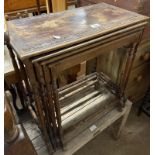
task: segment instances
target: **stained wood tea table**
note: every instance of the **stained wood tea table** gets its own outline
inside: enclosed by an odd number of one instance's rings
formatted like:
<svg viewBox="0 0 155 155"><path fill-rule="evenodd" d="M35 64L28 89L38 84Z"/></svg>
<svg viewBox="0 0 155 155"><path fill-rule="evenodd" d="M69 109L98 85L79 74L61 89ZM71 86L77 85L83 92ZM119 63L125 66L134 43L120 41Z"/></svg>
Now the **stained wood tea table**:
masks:
<svg viewBox="0 0 155 155"><path fill-rule="evenodd" d="M38 124L41 129L50 152L60 153L69 155L77 150L98 134L104 129L123 115L122 123L119 130L118 135L120 134L125 123L131 107L131 102L127 100L124 93L137 48L141 39L144 28L148 21L148 17L144 16L110 5L103 3L94 5L65 11L60 13L56 13L8 21L8 32L10 40L10 44L19 62L20 66L28 80L32 88L32 92L35 102L35 108L34 110L38 119ZM127 55L124 59L126 64L122 76L120 86L113 83L110 78L100 71L97 63L95 72L80 78L74 82L61 87L58 84L58 76L64 71L80 63L94 59L98 60L98 59L103 53L121 47L127 48Z"/></svg>

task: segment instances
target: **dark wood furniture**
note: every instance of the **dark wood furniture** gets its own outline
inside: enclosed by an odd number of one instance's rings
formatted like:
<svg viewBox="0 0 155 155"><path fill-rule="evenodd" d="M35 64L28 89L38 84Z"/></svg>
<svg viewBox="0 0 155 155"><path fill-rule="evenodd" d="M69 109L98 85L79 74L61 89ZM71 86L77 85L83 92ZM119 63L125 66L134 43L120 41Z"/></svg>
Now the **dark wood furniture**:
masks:
<svg viewBox="0 0 155 155"><path fill-rule="evenodd" d="M129 0L131 1L127 0L125 1L123 0L79 0L79 4L80 6L84 6L91 5L99 3L104 2L108 4L109 4L122 8L135 12L145 15L148 15L149 17L150 9L150 0Z"/></svg>
<svg viewBox="0 0 155 155"><path fill-rule="evenodd" d="M31 114L37 123L38 121L36 115L34 111L33 101L32 89L28 79L25 70L25 66L20 62L22 61L16 61L17 58L10 44L10 41L7 33L6 31L4 36L5 46L5 59L4 78L5 90L9 90L11 92L13 99L13 104L18 113L19 114L23 112L28 108L29 109ZM16 92L17 92L21 102L23 109L19 109L16 103L16 99L17 95Z"/></svg>
<svg viewBox="0 0 155 155"><path fill-rule="evenodd" d="M66 6L67 0L46 0L47 13L49 13L54 12L52 13L56 12L60 12L66 10L66 8L67 4Z"/></svg>
<svg viewBox="0 0 155 155"><path fill-rule="evenodd" d="M38 12L39 15L40 13L40 11L46 11L46 0L25 0L27 1L23 0L5 0L4 3L4 13L10 16L12 15L12 16L17 14L20 13L21 13L21 14L25 12L25 11L29 13Z"/></svg>
<svg viewBox="0 0 155 155"><path fill-rule="evenodd" d="M145 29L143 35L142 40L138 48L137 52L131 71L131 76L129 77L129 81L127 85L126 92L126 94L134 103L139 101L142 100L149 86L150 82L150 64L149 66L150 58L150 43L149 39L150 35L149 24L148 24ZM106 73L109 77L110 76L113 81L118 83L119 84L121 79L120 78L123 73L124 67L125 67L123 62L126 57L125 47L123 50L122 48L118 50L114 50L110 52L107 51L100 59L101 67L102 71ZM103 2L116 6L132 11L148 16L150 15L150 0L79 0L79 6L86 6L95 4ZM87 72L91 72L92 68L93 68L95 63L96 63L95 60L90 62L87 65Z"/></svg>
<svg viewBox="0 0 155 155"><path fill-rule="evenodd" d="M80 6L79 5L79 1L77 0L66 0L66 8L68 8L68 6L74 5L76 7Z"/></svg>
<svg viewBox="0 0 155 155"><path fill-rule="evenodd" d="M118 135L120 134L125 123L131 107L124 94L129 77L134 58L145 27L148 21L148 17L144 16L116 7L104 3L96 5L66 11L62 13L51 14L12 21L8 21L8 29L10 37L10 44L16 54L18 59L25 67L27 75L33 90L35 101L35 109L39 122L40 127L43 133L46 142L49 149L53 148L54 151L60 148L67 148L67 150L74 148L71 152L72 153L91 139L112 123L122 116L124 116ZM110 51L121 47L123 46L128 49L124 61L125 68L120 81L119 85L117 85L108 77L104 74L100 68L100 58L106 51ZM94 73L92 73L68 85L61 87L58 86L57 80L60 74L67 69L90 59L96 59L96 65ZM77 140L80 138L85 138L84 142L77 146ZM84 135L88 135L92 130L92 134L86 138ZM78 25L78 29L74 28ZM91 127L95 122L95 126ZM107 122L104 119L106 118Z"/></svg>
<svg viewBox="0 0 155 155"><path fill-rule="evenodd" d="M147 116L151 117L150 116L150 89L149 87L143 99L138 111L138 116L140 116L143 111Z"/></svg>
<svg viewBox="0 0 155 155"><path fill-rule="evenodd" d="M16 125L15 120L14 113L13 115L12 109L10 105L9 101L5 96L4 111L4 145L4 149L5 155L37 155L37 154L27 135L25 131L21 125Z"/></svg>
<svg viewBox="0 0 155 155"><path fill-rule="evenodd" d="M32 115L36 121L37 123L37 120L32 103L33 101L33 96L30 94L32 94L31 87L29 84L29 83L26 73L25 75L24 67L19 60L17 63L16 58L16 56L13 51L10 45L10 41L8 36L7 27L7 21L13 20L16 19L29 17L29 13L33 13L38 12L39 15L43 10L41 8L42 5L45 5L45 1L36 0L34 1L25 1L27 2L12 0L6 0L5 3L5 9L4 13L5 17L5 31L4 35L5 51L5 56L4 54L5 60L4 77L5 89L10 91L13 97L13 104L15 108L19 114L25 112L22 110L26 110L27 106L28 107ZM20 111L17 105L16 106L16 101L17 93L18 93L23 109L21 110ZM29 103L29 104L26 103L30 102ZM31 106L29 105L30 103L31 105Z"/></svg>
<svg viewBox="0 0 155 155"><path fill-rule="evenodd" d="M10 48L9 39L5 32L4 40L5 44L4 53L4 83L5 91L8 90L11 92L13 98L13 102L14 108L18 111L16 112L20 112L20 111L16 103L17 96L17 92L18 93L21 103L23 107L23 110L26 107L26 103L25 105L27 93L25 88L24 86L23 79L20 73L20 68L19 70L18 65L15 59L16 59L15 55L14 54L11 47Z"/></svg>
<svg viewBox="0 0 155 155"><path fill-rule="evenodd" d="M20 112L19 108L16 103L17 98L17 94L16 92L18 92L21 103L23 105L23 109L25 106L24 102L24 98L21 88L20 90L19 80L18 73L17 75L12 64L11 57L10 59L9 53L6 48L5 46L4 57L4 85L5 91L8 90L9 90L12 95L14 108L15 108L17 112ZM17 88L17 91L16 90Z"/></svg>
<svg viewBox="0 0 155 155"><path fill-rule="evenodd" d="M47 13L49 13L54 12L52 13L56 12L60 12L68 9L68 6L73 5L76 7L78 6L78 0L46 0Z"/></svg>

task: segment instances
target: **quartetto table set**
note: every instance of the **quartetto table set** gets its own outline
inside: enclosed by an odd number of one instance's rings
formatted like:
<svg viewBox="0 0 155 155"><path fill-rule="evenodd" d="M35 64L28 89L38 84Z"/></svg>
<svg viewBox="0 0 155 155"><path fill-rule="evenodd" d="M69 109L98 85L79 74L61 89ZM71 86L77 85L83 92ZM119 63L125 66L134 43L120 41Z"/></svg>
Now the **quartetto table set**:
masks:
<svg viewBox="0 0 155 155"><path fill-rule="evenodd" d="M63 12L43 15L10 21L8 23L8 31L10 40L10 44L17 59L20 63L20 68L32 90L28 93L34 97L35 105L35 111L40 129L41 129L50 152L66 154L68 155L73 153L122 116L123 116L122 122L118 134L120 134L125 123L131 107L131 102L127 100L124 93L136 51L142 36L144 28L148 21L148 17L135 13L110 5L103 3L95 5L69 10ZM127 56L124 61L126 63L124 71L121 78L121 83L118 85L112 82L109 77L98 69L98 63L96 63L96 71L90 74L80 78L74 82L59 88L58 79L60 73L80 63L94 59L97 61L100 56L106 51L110 51L122 47L127 48Z"/></svg>

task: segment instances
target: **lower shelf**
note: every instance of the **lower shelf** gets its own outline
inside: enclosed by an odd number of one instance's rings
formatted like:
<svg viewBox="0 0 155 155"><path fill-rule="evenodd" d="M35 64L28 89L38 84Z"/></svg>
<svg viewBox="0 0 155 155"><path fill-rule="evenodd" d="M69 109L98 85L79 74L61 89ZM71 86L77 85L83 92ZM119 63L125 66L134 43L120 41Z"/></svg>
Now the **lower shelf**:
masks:
<svg viewBox="0 0 155 155"><path fill-rule="evenodd" d="M87 120L80 125L80 124L75 128L74 132L76 132L76 129L81 127L82 126L86 125L87 127L80 133L74 137L71 138L70 141L66 142L63 150L60 150L54 153L54 155L70 155L77 151L79 149L91 140L105 129L121 117L131 108L132 104L131 102L127 101L125 106L122 111L118 111L115 107L115 109L108 110L105 112L101 111L97 114L99 115L94 116L90 123L91 124L88 124L89 120ZM69 139L68 138L66 134L65 140ZM68 135L69 137L69 134Z"/></svg>
<svg viewBox="0 0 155 155"><path fill-rule="evenodd" d="M115 105L116 102L111 102L111 106L110 104L106 109L104 108L97 109L99 110L97 112L90 115L86 117L78 123L64 131L64 135L63 139L64 137L63 141L65 145L66 144L71 141L77 136L81 134L83 132L88 128L96 124L96 122L97 122L101 119L105 117L107 114L113 110L114 110L118 111L117 107Z"/></svg>
<svg viewBox="0 0 155 155"><path fill-rule="evenodd" d="M115 85L113 85L108 77L107 77L102 73L93 73L79 80L59 89L58 90L60 107L61 107L60 111L61 115L61 122L63 133L63 143L65 144L67 143L82 132L109 112L114 109L118 110L118 105L120 104L120 100L119 99L116 95L116 89Z"/></svg>

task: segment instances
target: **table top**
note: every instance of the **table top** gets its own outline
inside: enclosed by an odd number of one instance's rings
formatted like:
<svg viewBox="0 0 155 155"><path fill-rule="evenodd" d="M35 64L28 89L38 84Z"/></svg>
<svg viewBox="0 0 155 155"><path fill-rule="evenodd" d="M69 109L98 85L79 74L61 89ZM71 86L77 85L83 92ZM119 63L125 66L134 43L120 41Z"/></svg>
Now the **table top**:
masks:
<svg viewBox="0 0 155 155"><path fill-rule="evenodd" d="M10 39L11 44L21 59L35 56L64 48L89 40L96 37L105 35L116 31L148 20L148 17L116 7L105 3L100 3L93 5L79 8L65 11L64 12L54 13L43 15L8 21L8 28Z"/></svg>

